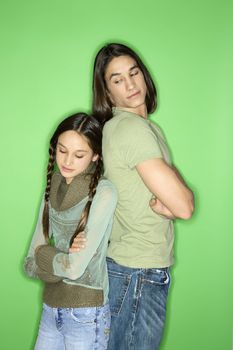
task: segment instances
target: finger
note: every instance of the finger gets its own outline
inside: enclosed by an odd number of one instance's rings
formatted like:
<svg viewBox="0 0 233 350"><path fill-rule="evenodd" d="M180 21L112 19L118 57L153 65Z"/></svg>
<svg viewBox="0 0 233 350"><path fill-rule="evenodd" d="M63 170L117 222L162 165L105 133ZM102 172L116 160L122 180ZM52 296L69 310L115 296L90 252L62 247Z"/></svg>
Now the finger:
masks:
<svg viewBox="0 0 233 350"><path fill-rule="evenodd" d="M157 199L156 198L152 198L149 203L151 207L152 206L155 205L157 201Z"/></svg>
<svg viewBox="0 0 233 350"><path fill-rule="evenodd" d="M84 234L77 234L79 235L75 236L74 241L85 240L86 238Z"/></svg>
<svg viewBox="0 0 233 350"><path fill-rule="evenodd" d="M86 242L86 239L74 239L74 244L78 245L83 244L87 243Z"/></svg>
<svg viewBox="0 0 233 350"><path fill-rule="evenodd" d="M71 248L77 249L78 247L79 249L79 244L78 244L75 242L73 242L71 246Z"/></svg>
<svg viewBox="0 0 233 350"><path fill-rule="evenodd" d="M71 247L73 248L69 248L69 253L72 253L80 251L80 248L75 248Z"/></svg>
<svg viewBox="0 0 233 350"><path fill-rule="evenodd" d="M86 243L86 239L84 238L75 238L72 244L73 245L74 244L78 246Z"/></svg>
<svg viewBox="0 0 233 350"><path fill-rule="evenodd" d="M85 248L85 244L80 242L73 242L71 248L77 249L78 248Z"/></svg>
<svg viewBox="0 0 233 350"><path fill-rule="evenodd" d="M82 231L77 235L80 236L85 237L85 233L86 232Z"/></svg>
<svg viewBox="0 0 233 350"><path fill-rule="evenodd" d="M76 241L72 243L71 247L78 248L82 248L86 246L86 243L84 242L78 241Z"/></svg>
<svg viewBox="0 0 233 350"><path fill-rule="evenodd" d="M158 204L157 206L157 202L155 203L151 203L153 204L149 203L150 207L150 208L154 210L156 207L157 209Z"/></svg>

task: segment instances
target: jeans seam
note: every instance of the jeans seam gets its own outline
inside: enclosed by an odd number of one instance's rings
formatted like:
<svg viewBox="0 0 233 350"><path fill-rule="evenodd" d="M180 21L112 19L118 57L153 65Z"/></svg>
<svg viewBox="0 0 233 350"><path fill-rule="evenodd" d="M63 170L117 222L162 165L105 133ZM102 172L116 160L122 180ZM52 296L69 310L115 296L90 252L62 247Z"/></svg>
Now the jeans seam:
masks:
<svg viewBox="0 0 233 350"><path fill-rule="evenodd" d="M119 298L120 303L119 301L120 306L121 307L117 308L117 312L111 312L113 316L117 317L118 316L120 315L123 305L130 287L131 281L132 276L131 276L127 274L127 275L124 276L124 279L126 279L127 283L126 287L124 291L123 296L122 298Z"/></svg>
<svg viewBox="0 0 233 350"><path fill-rule="evenodd" d="M140 274L136 276L135 290L134 297L135 300L133 304L133 314L131 326L131 333L129 339L129 350L132 349L134 345L133 342L135 335L135 328L136 316L139 302L140 302L142 286L142 277Z"/></svg>

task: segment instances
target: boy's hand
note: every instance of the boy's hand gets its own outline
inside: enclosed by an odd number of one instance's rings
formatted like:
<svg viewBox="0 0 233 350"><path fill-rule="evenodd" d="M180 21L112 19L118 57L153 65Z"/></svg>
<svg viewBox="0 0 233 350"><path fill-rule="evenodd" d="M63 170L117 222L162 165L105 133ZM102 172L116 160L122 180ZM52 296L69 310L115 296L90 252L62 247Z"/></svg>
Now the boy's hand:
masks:
<svg viewBox="0 0 233 350"><path fill-rule="evenodd" d="M165 206L164 206L160 200L156 198L152 198L149 203L149 204L151 208L154 212L167 218L168 219L175 219L175 217L171 211Z"/></svg>

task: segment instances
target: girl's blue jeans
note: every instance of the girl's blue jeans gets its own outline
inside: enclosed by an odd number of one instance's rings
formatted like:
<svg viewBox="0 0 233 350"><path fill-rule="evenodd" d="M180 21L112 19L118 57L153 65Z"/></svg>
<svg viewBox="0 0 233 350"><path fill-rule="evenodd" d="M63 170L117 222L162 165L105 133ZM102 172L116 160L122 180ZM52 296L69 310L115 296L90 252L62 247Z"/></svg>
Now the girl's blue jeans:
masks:
<svg viewBox="0 0 233 350"><path fill-rule="evenodd" d="M110 317L109 304L99 307L75 308L53 308L43 303L43 309L38 336L35 347L35 350L102 350L107 349L110 327Z"/></svg>
<svg viewBox="0 0 233 350"><path fill-rule="evenodd" d="M107 258L109 281L110 287L109 300L111 315L111 325L110 336L108 346L108 350L157 350L162 336L166 313L166 304L170 280L170 275L167 268L159 268L139 269L131 268L119 265L114 260Z"/></svg>

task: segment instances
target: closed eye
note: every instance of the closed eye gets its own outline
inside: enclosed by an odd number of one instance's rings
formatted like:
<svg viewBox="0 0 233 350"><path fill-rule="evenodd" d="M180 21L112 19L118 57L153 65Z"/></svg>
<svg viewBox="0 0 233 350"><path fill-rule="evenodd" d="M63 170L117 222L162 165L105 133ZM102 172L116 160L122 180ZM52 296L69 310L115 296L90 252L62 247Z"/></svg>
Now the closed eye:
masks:
<svg viewBox="0 0 233 350"><path fill-rule="evenodd" d="M131 75L132 76L136 76L139 72L139 70L138 70L131 72L130 76Z"/></svg>
<svg viewBox="0 0 233 350"><path fill-rule="evenodd" d="M115 80L114 83L114 84L118 84L123 80L121 79L117 79L119 80Z"/></svg>

